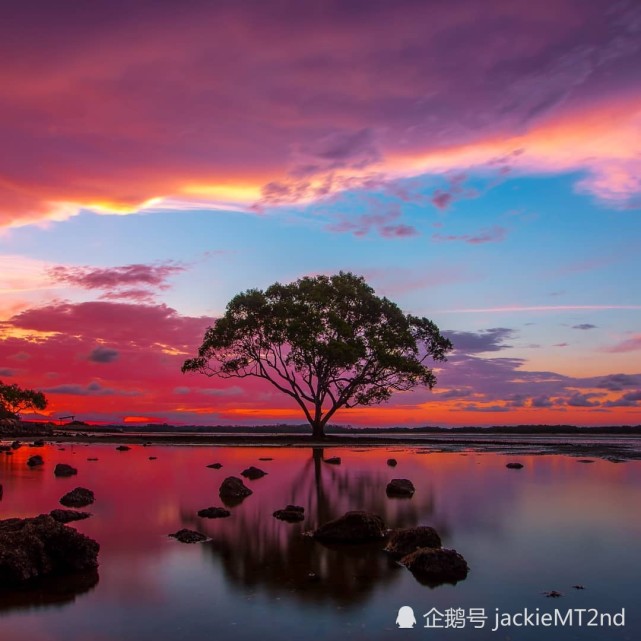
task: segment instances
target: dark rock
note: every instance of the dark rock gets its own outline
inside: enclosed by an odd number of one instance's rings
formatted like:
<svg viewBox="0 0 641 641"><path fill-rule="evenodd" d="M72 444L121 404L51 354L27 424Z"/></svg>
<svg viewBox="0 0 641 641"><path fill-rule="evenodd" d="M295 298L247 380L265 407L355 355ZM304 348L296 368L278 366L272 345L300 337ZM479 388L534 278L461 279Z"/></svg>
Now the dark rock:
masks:
<svg viewBox="0 0 641 641"><path fill-rule="evenodd" d="M563 594L562 593L555 590L551 590L553 591L548 591L543 593L546 597L551 598L559 598L563 596Z"/></svg>
<svg viewBox="0 0 641 641"><path fill-rule="evenodd" d="M3 495L3 487L1 483L0 485L0 500L2 499Z"/></svg>
<svg viewBox="0 0 641 641"><path fill-rule="evenodd" d="M33 441L32 446L33 447L44 447L45 443L45 441L40 439L38 440Z"/></svg>
<svg viewBox="0 0 641 641"><path fill-rule="evenodd" d="M469 571L467 563L461 554L452 549L436 548L419 548L401 559L400 563L408 568L419 582L429 585L434 586L444 583L455 583L466 578Z"/></svg>
<svg viewBox="0 0 641 641"><path fill-rule="evenodd" d="M336 519L322 525L313 532L314 538L329 543L358 543L367 541L384 539L386 533L384 523L380 516L362 511L351 511Z"/></svg>
<svg viewBox="0 0 641 641"><path fill-rule="evenodd" d="M230 506L239 504L245 498L253 493L249 488L245 486L242 480L236 477L231 476L226 478L222 483L219 490L219 495L221 499L226 505Z"/></svg>
<svg viewBox="0 0 641 641"><path fill-rule="evenodd" d="M13 585L44 576L80 572L95 569L98 565L97 559L99 546L97 542L71 528L56 521L49 515L42 515L37 517L24 519L14 518L0 521L0 585Z"/></svg>
<svg viewBox="0 0 641 641"><path fill-rule="evenodd" d="M58 463L54 470L54 475L58 477L67 477L72 476L77 474L77 469L67 464Z"/></svg>
<svg viewBox="0 0 641 641"><path fill-rule="evenodd" d="M43 465L44 463L43 457L39 455L35 455L30 457L27 461L27 465L30 467L34 467Z"/></svg>
<svg viewBox="0 0 641 641"><path fill-rule="evenodd" d="M397 460L393 458L389 458L391 459L387 459L387 465L391 467L395 467L397 464Z"/></svg>
<svg viewBox="0 0 641 641"><path fill-rule="evenodd" d="M392 532L389 538L385 551L396 557L403 557L408 555L420 548L440 548L442 544L440 537L434 528L425 526L418 526L409 528L399 529Z"/></svg>
<svg viewBox="0 0 641 641"><path fill-rule="evenodd" d="M274 459L271 457L259 457L259 459L257 460L264 461L271 461Z"/></svg>
<svg viewBox="0 0 641 641"><path fill-rule="evenodd" d="M231 512L225 508L219 507L210 507L198 511L198 516L202 518L211 518L209 519L218 518L225 518L230 516Z"/></svg>
<svg viewBox="0 0 641 641"><path fill-rule="evenodd" d="M23 446L21 442L16 440L11 443L11 448L14 450L16 450Z"/></svg>
<svg viewBox="0 0 641 641"><path fill-rule="evenodd" d="M87 461L97 461L100 459L93 457L91 458L87 458Z"/></svg>
<svg viewBox="0 0 641 641"><path fill-rule="evenodd" d="M220 463L215 463L205 466L208 468L214 469L218 469L222 468L222 464Z"/></svg>
<svg viewBox="0 0 641 641"><path fill-rule="evenodd" d="M0 445L0 452L3 452L10 451L10 449L11 449L9 445Z"/></svg>
<svg viewBox="0 0 641 641"><path fill-rule="evenodd" d="M131 448L129 446L123 445L121 445L116 447L116 450L121 451L129 451Z"/></svg>
<svg viewBox="0 0 641 641"><path fill-rule="evenodd" d="M242 476L251 480L255 480L261 478L267 474L266 472L254 466L250 466L250 467L242 471L241 474Z"/></svg>
<svg viewBox="0 0 641 641"><path fill-rule="evenodd" d="M284 509L278 510L273 513L273 516L276 518L290 523L303 521L305 517L304 516L304 507L292 505L287 505Z"/></svg>
<svg viewBox="0 0 641 641"><path fill-rule="evenodd" d="M511 463L506 464L506 468L511 469L521 469L524 467L523 464L515 462L511 462Z"/></svg>
<svg viewBox="0 0 641 641"><path fill-rule="evenodd" d="M68 507L84 507L93 503L95 499L93 491L80 487L78 487L66 494L60 499L60 503Z"/></svg>
<svg viewBox="0 0 641 641"><path fill-rule="evenodd" d="M325 458L325 463L337 465L341 464L341 458L339 457L330 457L326 459Z"/></svg>
<svg viewBox="0 0 641 641"><path fill-rule="evenodd" d="M6 452L5 450L5 455L9 456L13 455L13 451L7 450Z"/></svg>
<svg viewBox="0 0 641 641"><path fill-rule="evenodd" d="M182 529L174 533L168 535L175 538L182 543L196 543L204 541L209 537L199 532L191 530L186 529Z"/></svg>
<svg viewBox="0 0 641 641"><path fill-rule="evenodd" d="M155 456L149 456L148 458L150 461L157 460L157 457Z"/></svg>
<svg viewBox="0 0 641 641"><path fill-rule="evenodd" d="M594 463L594 460L592 459L578 459L578 462L583 463L589 464L590 463Z"/></svg>
<svg viewBox="0 0 641 641"><path fill-rule="evenodd" d="M586 588L582 585L579 584L571 586L575 589L579 590L583 590Z"/></svg>
<svg viewBox="0 0 641 641"><path fill-rule="evenodd" d="M392 479L388 484L386 488L387 497L411 498L415 492L415 488L412 482L407 479Z"/></svg>
<svg viewBox="0 0 641 641"><path fill-rule="evenodd" d="M50 516L55 520L60 523L66 523L85 519L90 517L92 515L87 512L82 512L73 510L55 509L50 512Z"/></svg>

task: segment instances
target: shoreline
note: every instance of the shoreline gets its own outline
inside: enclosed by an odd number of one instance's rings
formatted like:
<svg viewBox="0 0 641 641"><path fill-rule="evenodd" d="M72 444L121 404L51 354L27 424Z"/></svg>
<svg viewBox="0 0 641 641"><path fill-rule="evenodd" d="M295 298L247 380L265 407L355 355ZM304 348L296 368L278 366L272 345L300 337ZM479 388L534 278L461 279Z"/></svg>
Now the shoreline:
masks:
<svg viewBox="0 0 641 641"><path fill-rule="evenodd" d="M164 434L155 432L142 435L121 433L111 434L83 433L79 434L59 433L35 438L46 442L91 444L166 445L240 447L293 447L297 448L376 447L393 447L416 448L422 453L453 452L494 453L530 455L560 454L580 458L598 458L618 462L629 460L641 460L641 438L638 439L638 446L619 442L616 435L595 435L601 442L585 442L586 437L582 435L571 436L563 435L508 435L503 437L475 435L460 435L454 438L441 435L429 435L406 438L402 436L357 436L331 435L315 440L310 436L282 435L260 435ZM3 440L20 440L26 443L34 441L34 437L3 435Z"/></svg>

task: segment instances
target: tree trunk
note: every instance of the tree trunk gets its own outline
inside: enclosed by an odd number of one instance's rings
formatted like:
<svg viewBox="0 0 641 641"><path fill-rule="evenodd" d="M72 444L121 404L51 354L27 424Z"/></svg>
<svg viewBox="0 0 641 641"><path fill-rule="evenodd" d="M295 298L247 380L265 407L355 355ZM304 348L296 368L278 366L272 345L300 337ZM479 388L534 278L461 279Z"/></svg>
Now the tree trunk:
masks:
<svg viewBox="0 0 641 641"><path fill-rule="evenodd" d="M325 439L324 426L321 420L311 422L312 430L312 435L313 439Z"/></svg>

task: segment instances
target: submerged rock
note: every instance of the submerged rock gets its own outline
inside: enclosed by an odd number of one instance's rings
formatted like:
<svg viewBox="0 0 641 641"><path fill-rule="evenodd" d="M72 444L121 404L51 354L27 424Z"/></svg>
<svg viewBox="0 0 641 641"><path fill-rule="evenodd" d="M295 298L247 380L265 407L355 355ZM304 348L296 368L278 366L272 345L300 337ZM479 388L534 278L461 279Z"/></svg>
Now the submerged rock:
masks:
<svg viewBox="0 0 641 641"><path fill-rule="evenodd" d="M334 457L330 457L326 459L325 458L325 463L337 465L341 464L341 458L336 456Z"/></svg>
<svg viewBox="0 0 641 641"><path fill-rule="evenodd" d="M182 529L174 533L168 535L176 539L182 543L196 543L204 541L209 537L199 532L191 530L186 529Z"/></svg>
<svg viewBox="0 0 641 641"><path fill-rule="evenodd" d="M153 461L153 460L157 460L157 457L155 456L150 456L149 455L148 460Z"/></svg>
<svg viewBox="0 0 641 641"><path fill-rule="evenodd" d="M87 461L94 462L99 460L99 459L95 457L90 457L92 458L87 458Z"/></svg>
<svg viewBox="0 0 641 641"><path fill-rule="evenodd" d="M116 450L121 451L129 451L131 448L129 446L123 445L121 445L116 447Z"/></svg>
<svg viewBox="0 0 641 641"><path fill-rule="evenodd" d="M420 548L400 559L400 563L408 568L419 582L434 586L443 583L455 583L466 578L469 571L469 567L463 556L454 550L441 548Z"/></svg>
<svg viewBox="0 0 641 641"><path fill-rule="evenodd" d="M27 465L30 467L34 467L43 465L44 461L41 455L35 455L30 457L27 461Z"/></svg>
<svg viewBox="0 0 641 641"><path fill-rule="evenodd" d="M407 479L392 479L388 484L386 488L387 497L411 498L415 492L415 488L412 482Z"/></svg>
<svg viewBox="0 0 641 641"><path fill-rule="evenodd" d="M543 593L546 597L551 598L559 598L563 596L563 593L559 592L555 590L551 590L553 591L548 591Z"/></svg>
<svg viewBox="0 0 641 641"><path fill-rule="evenodd" d="M259 459L257 460L264 461L271 461L274 459L271 457L259 457Z"/></svg>
<svg viewBox="0 0 641 641"><path fill-rule="evenodd" d="M397 464L397 460L393 458L389 458L391 459L387 459L387 465L391 467L395 467Z"/></svg>
<svg viewBox="0 0 641 641"><path fill-rule="evenodd" d="M351 511L336 519L322 525L313 532L314 538L329 543L358 543L367 541L384 539L386 532L384 522L380 516L363 511Z"/></svg>
<svg viewBox="0 0 641 641"><path fill-rule="evenodd" d="M204 518L225 518L230 516L231 512L225 508L219 507L210 507L198 511L198 516Z"/></svg>
<svg viewBox="0 0 641 641"><path fill-rule="evenodd" d="M81 487L77 487L63 496L60 500L60 503L68 507L84 507L93 503L95 499L93 491Z"/></svg>
<svg viewBox="0 0 641 641"><path fill-rule="evenodd" d="M54 470L54 475L58 477L67 477L72 476L77 474L77 469L71 466L71 465L59 463L56 466Z"/></svg>
<svg viewBox="0 0 641 641"><path fill-rule="evenodd" d="M524 467L523 464L516 462L513 462L506 464L506 468L511 469L521 469Z"/></svg>
<svg viewBox="0 0 641 641"><path fill-rule="evenodd" d="M254 492L247 487L246 487L241 479L232 476L226 478L222 483L219 490L219 495L220 497L226 505L232 505L240 503L245 498Z"/></svg>
<svg viewBox="0 0 641 641"><path fill-rule="evenodd" d="M251 466L241 472L242 476L251 480L255 480L261 478L268 473L259 468Z"/></svg>
<svg viewBox="0 0 641 641"><path fill-rule="evenodd" d="M300 506L292 505L288 505L283 509L277 510L272 514L276 518L290 523L303 521L305 517L304 516L304 507Z"/></svg>
<svg viewBox="0 0 641 641"><path fill-rule="evenodd" d="M55 509L50 512L50 516L55 520L60 523L66 523L85 519L90 517L92 515L87 512L82 512L73 510Z"/></svg>
<svg viewBox="0 0 641 641"><path fill-rule="evenodd" d="M0 585L13 585L44 576L77 572L95 569L98 565L99 543L72 528L57 522L49 515L41 515L34 518L19 519L15 518L0 521Z"/></svg>
<svg viewBox="0 0 641 641"><path fill-rule="evenodd" d="M222 464L220 463L215 463L205 466L208 468L214 469L218 469L222 468Z"/></svg>
<svg viewBox="0 0 641 641"><path fill-rule="evenodd" d="M385 551L396 557L404 557L420 548L440 548L442 544L440 537L434 528L426 526L418 526L409 528L399 529L392 532L389 538Z"/></svg>

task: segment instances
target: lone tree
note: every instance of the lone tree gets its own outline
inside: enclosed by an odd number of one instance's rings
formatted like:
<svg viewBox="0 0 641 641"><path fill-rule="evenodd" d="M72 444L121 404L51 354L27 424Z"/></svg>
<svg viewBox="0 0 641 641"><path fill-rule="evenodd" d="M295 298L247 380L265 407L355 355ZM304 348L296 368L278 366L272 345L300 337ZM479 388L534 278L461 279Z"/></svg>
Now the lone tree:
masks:
<svg viewBox="0 0 641 641"><path fill-rule="evenodd" d="M10 416L17 417L20 412L27 410L44 410L47 406L48 402L44 394L31 389L25 389L21 388L16 384L5 384L0 380L0 409L0 413Z"/></svg>
<svg viewBox="0 0 641 641"><path fill-rule="evenodd" d="M406 391L420 385L432 388L436 382L435 373L426 365L430 360L442 362L452 346L432 321L403 313L398 306L386 298L378 297L362 277L343 272L332 276L305 277L286 285L276 283L265 290L251 289L234 297L228 304L224 316L207 329L197 357L184 361L182 372L197 372L226 379L253 377L265 379L300 406L316 438L323 437L326 424L339 408L374 405L388 400L394 391Z"/></svg>

